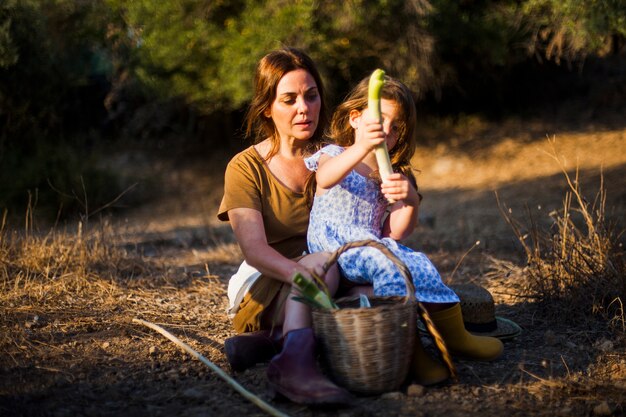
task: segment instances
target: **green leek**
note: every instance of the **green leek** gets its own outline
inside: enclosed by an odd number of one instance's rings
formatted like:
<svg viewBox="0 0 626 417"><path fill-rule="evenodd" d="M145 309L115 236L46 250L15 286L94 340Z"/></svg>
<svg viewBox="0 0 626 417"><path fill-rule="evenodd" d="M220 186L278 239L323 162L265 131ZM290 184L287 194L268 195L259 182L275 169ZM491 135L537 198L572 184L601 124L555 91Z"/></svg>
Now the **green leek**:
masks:
<svg viewBox="0 0 626 417"><path fill-rule="evenodd" d="M304 277L301 273L296 272L292 280L302 297L293 297L298 301L308 304L314 307L329 309L334 309L338 308L327 293L319 289L315 283Z"/></svg>
<svg viewBox="0 0 626 417"><path fill-rule="evenodd" d="M381 96L381 92L384 82L384 78L385 72L380 69L376 69L370 77L368 92L368 106L374 118L379 119L381 124L383 123L381 111L381 106L380 102ZM390 159L386 143L384 141L375 148L375 154L378 166L381 182L388 178L387 177L393 173L392 165Z"/></svg>

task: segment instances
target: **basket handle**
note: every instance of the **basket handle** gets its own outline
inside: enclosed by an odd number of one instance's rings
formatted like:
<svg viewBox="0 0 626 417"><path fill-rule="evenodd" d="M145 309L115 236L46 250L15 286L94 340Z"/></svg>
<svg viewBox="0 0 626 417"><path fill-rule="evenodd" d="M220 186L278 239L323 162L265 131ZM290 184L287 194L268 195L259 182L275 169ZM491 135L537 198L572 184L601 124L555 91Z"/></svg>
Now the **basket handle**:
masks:
<svg viewBox="0 0 626 417"><path fill-rule="evenodd" d="M354 241L343 245L333 252L324 265L324 271L327 272L334 263L336 263L340 255L350 249L359 247L370 246L378 249L394 263L401 273L404 279L407 291L407 294L405 298L405 303L416 301L415 293L415 289L410 271L404 263L389 249L383 244L377 241L369 239L364 240Z"/></svg>

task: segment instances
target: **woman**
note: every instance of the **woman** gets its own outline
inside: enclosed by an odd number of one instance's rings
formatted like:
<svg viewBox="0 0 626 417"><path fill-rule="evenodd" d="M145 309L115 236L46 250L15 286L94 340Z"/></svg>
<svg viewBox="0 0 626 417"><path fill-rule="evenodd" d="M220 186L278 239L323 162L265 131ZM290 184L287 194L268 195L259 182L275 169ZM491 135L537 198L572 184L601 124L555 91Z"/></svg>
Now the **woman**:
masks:
<svg viewBox="0 0 626 417"><path fill-rule="evenodd" d="M247 135L254 138L255 144L233 157L226 170L224 196L217 215L220 220L230 222L245 259L237 274L230 279L228 291L235 330L244 334L226 340L226 352L233 369L240 370L264 359L279 345L280 336L269 331L282 322L282 352L271 359L267 373L270 388L295 402L306 404L342 403L349 401L350 395L325 377L318 368L315 359L315 346L309 308L291 298L291 280L296 271L309 278L312 272L324 276L323 265L329 253L305 254L309 211L304 190L310 175L302 159L310 155L321 141L327 119L325 109L323 84L313 61L298 49L286 48L268 54L259 61L255 76L255 92L246 117ZM335 266L324 278L332 294L337 288L339 276Z"/></svg>

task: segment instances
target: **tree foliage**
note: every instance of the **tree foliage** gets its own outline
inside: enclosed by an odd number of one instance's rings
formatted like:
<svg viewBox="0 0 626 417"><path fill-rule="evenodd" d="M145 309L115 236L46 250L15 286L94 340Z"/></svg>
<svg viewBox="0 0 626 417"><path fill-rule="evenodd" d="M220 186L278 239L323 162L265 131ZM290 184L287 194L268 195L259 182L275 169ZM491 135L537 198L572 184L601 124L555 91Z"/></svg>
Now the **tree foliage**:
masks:
<svg viewBox="0 0 626 417"><path fill-rule="evenodd" d="M107 65L105 36L106 26L109 20L109 9L101 2L77 2L69 0L10 0L0 4L0 119L0 208L17 201L25 201L26 190L41 190L42 199L62 204L67 203L67 198L51 190L50 183L67 193L81 189L81 182L88 183L97 182L108 175L95 169L86 153L91 143L88 129L98 127L99 119L105 114L102 102L105 92ZM89 188L97 194L116 192L113 186L108 192L101 186ZM100 199L94 195L95 204Z"/></svg>
<svg viewBox="0 0 626 417"><path fill-rule="evenodd" d="M236 109L242 106L250 97L251 80L257 60L269 50L288 45L305 49L316 59L332 85L341 90L343 85L352 83L376 66L383 66L404 79L416 89L436 84L436 79L431 64L433 40L425 30L425 16L430 6L425 0L405 1L399 0L334 2L306 0L290 1L264 1L252 0L204 2L189 0L170 2L108 0L110 4L123 16L124 24L134 43L134 71L137 77L159 94L181 95L202 109L210 111L220 108Z"/></svg>
<svg viewBox="0 0 626 417"><path fill-rule="evenodd" d="M329 83L331 93L342 93L375 67L383 67L390 73L404 80L420 95L439 92L443 86L462 83L465 76L488 76L532 57L550 60L574 62L590 55L607 53L611 46L623 44L626 13L618 0L603 1L507 0L500 2L442 0L352 0L344 2L304 0L244 0L200 2L193 0L168 1L140 0L132 2L108 0L109 4L123 17L123 29L132 43L132 67L136 77L160 96L182 96L203 111L240 108L249 99L251 80L255 63L267 51L286 44L306 49L318 62Z"/></svg>
<svg viewBox="0 0 626 417"><path fill-rule="evenodd" d="M529 34L527 41L529 50L537 56L544 56L557 62L564 60L571 63L579 60L590 54L605 54L611 52L617 53L619 48L623 46L626 35L626 3L621 0L593 0L589 1L569 0L528 0L522 4L521 8Z"/></svg>
<svg viewBox="0 0 626 417"><path fill-rule="evenodd" d="M465 74L489 73L532 58L572 62L590 55L601 55L622 50L626 34L626 6L619 0L581 2L577 0L507 0L499 2L442 0L353 0L342 2L323 0L218 0L208 1L186 0L101 0L87 1L53 0L8 0L0 6L0 68L3 72L3 99L8 100L18 97L16 89L28 84L41 86L40 80L47 79L45 91L32 88L23 99L28 107L47 102L49 108L63 108L68 102L66 95L67 87L87 84L90 76L105 75L113 86L133 80L143 93L158 98L181 97L204 113L241 108L250 97L250 85L255 63L266 51L285 45L306 49L318 62L333 92L343 92L377 66L404 80L419 94L436 91L448 84L461 82ZM24 108L14 102L4 108ZM39 111L28 111L41 119L45 119Z"/></svg>
<svg viewBox="0 0 626 417"><path fill-rule="evenodd" d="M586 57L624 56L626 33L626 3L620 0L506 0L495 2L478 0L249 0L5 0L0 3L0 190L4 199L12 197L4 182L29 158L44 157L39 149L68 148L83 151L93 145L93 131L123 132L126 126L136 126L126 132L150 136L171 123L185 123L187 134L202 117L214 120L244 108L250 97L254 65L269 50L287 45L304 49L314 58L324 76L332 103L337 103L352 85L378 67L407 83L420 99L462 103L454 108L466 112L464 98L483 95L500 107L506 101L506 85L516 84L519 64L534 63L532 69L541 72L541 64L582 63ZM58 171L67 170L60 161L55 164L33 163L20 187L39 187ZM186 120L162 117L164 111L181 112L181 105L188 116ZM77 158L76 174L82 174L81 158Z"/></svg>

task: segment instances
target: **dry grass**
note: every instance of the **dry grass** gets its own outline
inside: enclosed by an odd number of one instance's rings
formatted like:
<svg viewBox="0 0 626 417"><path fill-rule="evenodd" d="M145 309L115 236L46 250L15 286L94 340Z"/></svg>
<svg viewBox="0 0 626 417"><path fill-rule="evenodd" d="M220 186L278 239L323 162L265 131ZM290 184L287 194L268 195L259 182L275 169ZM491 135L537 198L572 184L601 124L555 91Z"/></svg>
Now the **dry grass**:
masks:
<svg viewBox="0 0 626 417"><path fill-rule="evenodd" d="M85 347L85 354L74 358L82 345L91 345L94 340L103 339L103 347L121 342L133 326L131 322L133 317L167 318L168 324L185 326L196 321L211 323L205 318L212 312L205 309L209 306L221 307L224 291L218 277L209 273L207 265L215 259L220 262L225 259L225 249L217 250L215 254L191 254L206 270L187 271L185 267L173 267L166 258L147 257L124 242L121 232L105 220L87 230L80 221L74 229L52 229L45 233L39 233L32 229L30 219L23 230L10 230L3 221L0 231L0 321L2 328L0 339L0 369L9 369L12 365L20 369L36 363L37 369L64 369L63 374L72 381L82 378L68 369L82 363L91 366L101 360L102 350L99 346ZM226 326L227 321L222 318L218 328ZM187 302L196 305L186 309ZM0 383L0 393L5 389Z"/></svg>
<svg viewBox="0 0 626 417"><path fill-rule="evenodd" d="M526 254L527 264L523 271L527 279L523 295L531 297L540 303L554 315L566 315L573 318L579 318L593 314L600 314L619 331L625 332L623 304L626 299L626 263L620 239L624 232L606 218L606 190L602 181L595 199L591 201L586 198L580 185L578 168L572 178L565 167L565 162L559 156L554 139L550 140L551 150L549 154L560 167L569 187L564 197L562 209L550 212L551 223L546 228L540 225L528 209L528 224L523 224L512 216L503 203L499 202L503 216L512 228Z"/></svg>
<svg viewBox="0 0 626 417"><path fill-rule="evenodd" d="M221 345L233 332L226 313L226 280L235 270L241 255L229 227L214 220L220 196L224 161L189 163L169 171L172 177L164 190L165 200L104 221L36 232L30 211L25 225L16 230L2 224L0 236L0 413L13 409L34 415L36 406L53 415L130 415L134 406L139 415L247 415L256 413L199 365L190 362L165 340L132 324L136 316L166 326L215 363L228 369ZM494 293L500 313L524 326L523 337L507 342L504 359L493 363L461 363L462 384L428 390L420 397L363 398L360 407L343 411L346 416L420 414L447 415L588 415L605 411L619 413L626 409L626 385L611 382L626 380L625 338L613 338L605 330L592 330L538 313L534 306L553 296L552 308L565 308L570 293L564 285L574 283L581 272L595 291L598 283L614 282L608 266L623 249L615 246L616 233L610 234L605 211L623 182L624 153L614 152L626 145L625 129L600 135L564 134L558 143L572 160L585 143L594 147L593 161L581 160L588 174L603 161L615 172L612 191L587 204L577 175L571 174L571 187L558 181L553 157L537 151L537 140L505 133L502 140L477 148L471 142L464 153L453 145L421 150L416 159L425 200L425 213L435 216L432 226L422 226L407 243L426 251L444 275L454 282L473 281L484 284ZM558 282L543 282L538 275L531 289L528 269L520 268L515 251L522 255L535 249L529 237L514 246L497 246L506 239L517 240L501 215L493 193L494 188L519 214L525 205L543 205L549 222L534 218L541 247L535 273L547 270L569 277ZM618 328L623 325L622 296L613 289L577 312L591 320L600 312ZM241 383L259 394L265 391L265 368L261 367L236 376ZM309 409L290 404L279 404L293 415L312 416ZM481 124L472 135L476 139L492 127ZM319 415L331 417L334 411L319 411ZM616 203L626 200L618 193ZM563 261L576 258L578 263Z"/></svg>
<svg viewBox="0 0 626 417"><path fill-rule="evenodd" d="M3 230L0 234L0 278L2 285L1 301L7 303L11 300L28 299L33 304L41 306L54 305L58 303L57 297L72 293L76 301L85 301L84 294L94 295L94 285L99 289L95 293L103 297L109 296L113 290L111 281L118 273L124 258L118 249L106 244L105 229L84 236L80 222L76 231L67 231L61 232L53 230L42 236L37 235L30 230L25 233Z"/></svg>
<svg viewBox="0 0 626 417"><path fill-rule="evenodd" d="M414 242L425 247L431 253L441 247L463 252L479 239L481 251L522 251L509 226L502 217L494 194L495 190L515 214L524 213L526 205L543 213L560 208L567 187L559 167L546 151L546 135L556 136L560 155L572 165L580 168L582 184L588 189L594 189L602 166L607 186L607 207L616 211L607 213L621 219L626 211L626 179L623 173L626 166L626 154L622 151L626 145L626 130L621 126L600 126L589 124L572 128L571 124L549 121L512 119L496 124L468 116L457 124L443 126L443 130L420 132L426 138L418 148L413 165L420 170L417 180L425 197L420 210L425 228Z"/></svg>

